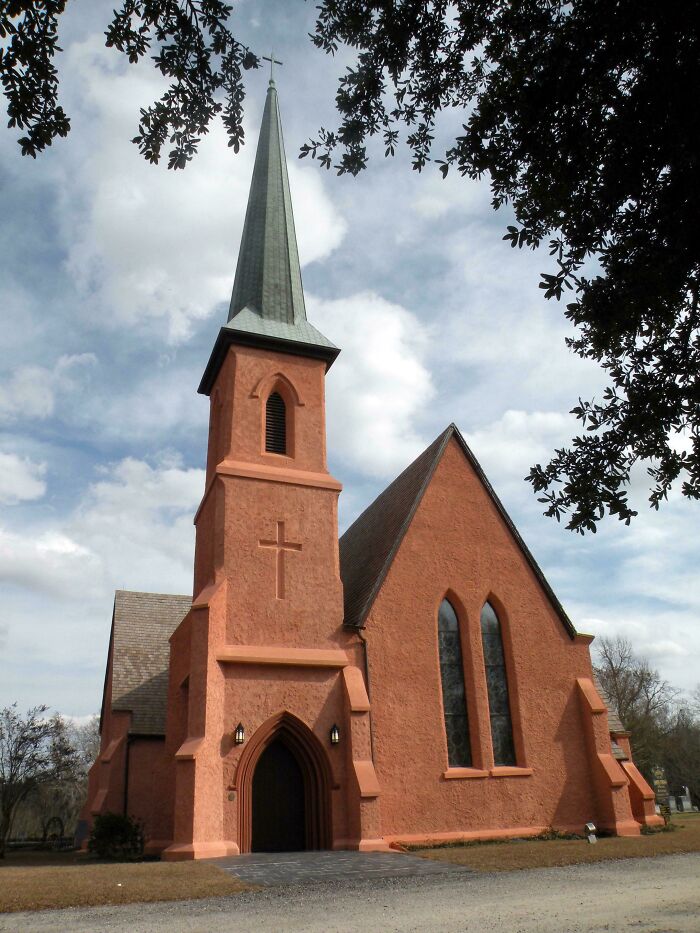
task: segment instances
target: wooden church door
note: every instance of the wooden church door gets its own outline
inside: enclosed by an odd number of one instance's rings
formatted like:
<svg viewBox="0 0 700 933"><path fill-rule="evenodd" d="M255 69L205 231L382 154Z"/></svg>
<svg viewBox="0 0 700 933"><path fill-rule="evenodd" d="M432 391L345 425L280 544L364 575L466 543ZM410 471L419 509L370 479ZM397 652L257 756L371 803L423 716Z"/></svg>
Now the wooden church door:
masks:
<svg viewBox="0 0 700 933"><path fill-rule="evenodd" d="M252 844L250 849L254 852L297 851L306 849L306 824L304 776L294 753L282 740L276 739L265 749L255 767L252 784Z"/></svg>

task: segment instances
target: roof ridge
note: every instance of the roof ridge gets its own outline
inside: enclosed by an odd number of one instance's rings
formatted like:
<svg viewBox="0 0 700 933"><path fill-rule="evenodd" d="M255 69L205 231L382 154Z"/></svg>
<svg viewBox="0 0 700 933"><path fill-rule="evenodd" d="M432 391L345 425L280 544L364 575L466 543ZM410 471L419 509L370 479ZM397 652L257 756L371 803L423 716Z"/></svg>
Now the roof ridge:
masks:
<svg viewBox="0 0 700 933"><path fill-rule="evenodd" d="M390 491L394 485L400 481L404 476L414 465L422 457L439 441L455 426L451 425L442 432L407 465L389 484L379 493L375 497L346 530L341 538L350 532L356 523L360 521L375 505L378 501Z"/></svg>
<svg viewBox="0 0 700 933"><path fill-rule="evenodd" d="M115 589L115 596L118 594L128 594L146 596L156 596L169 598L188 599L191 601L193 597L188 594L177 594L136 590L138 591L123 589Z"/></svg>

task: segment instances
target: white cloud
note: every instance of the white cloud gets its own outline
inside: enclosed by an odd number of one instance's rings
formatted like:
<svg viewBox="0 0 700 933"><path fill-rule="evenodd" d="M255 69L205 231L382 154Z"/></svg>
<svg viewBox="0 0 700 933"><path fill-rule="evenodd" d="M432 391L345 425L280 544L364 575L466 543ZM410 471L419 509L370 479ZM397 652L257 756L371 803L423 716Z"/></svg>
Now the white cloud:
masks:
<svg viewBox="0 0 700 933"><path fill-rule="evenodd" d="M387 477L406 466L425 445L415 428L415 422L429 405L434 393L431 376L424 362L429 335L428 328L411 312L368 291L332 301L324 301L308 296L309 316L324 334L343 349L327 380L329 445L351 467L367 475Z"/></svg>
<svg viewBox="0 0 700 933"><path fill-rule="evenodd" d="M23 533L0 528L0 579L13 586L37 592L69 597L82 590L86 595L94 592L95 575L99 570L98 562L92 553L59 529L49 529L41 530L29 528Z"/></svg>
<svg viewBox="0 0 700 933"><path fill-rule="evenodd" d="M129 457L101 469L99 477L68 515L44 517L43 524L0 530L0 577L3 593L3 622L0 628L0 641L3 645L0 690L8 701L18 697L22 703L45 701L68 712L84 713L97 708L104 674L104 664L114 589L123 588L156 592L191 593L194 534L192 518L204 488L204 471L184 468L173 452L167 452L153 464Z"/></svg>
<svg viewBox="0 0 700 933"><path fill-rule="evenodd" d="M468 433L464 436L492 482L513 482L516 478L522 487L523 478L535 462L541 462L549 457L556 444L568 439L570 428L570 418L559 412L506 410L501 417L482 428Z"/></svg>
<svg viewBox="0 0 700 933"><path fill-rule="evenodd" d="M189 591L191 584L194 533L192 519L204 490L204 470L182 468L168 455L162 463L154 465L129 457L103 470L103 478L94 484L76 511L70 524L72 534L87 545L100 561L107 591L118 587L162 591Z"/></svg>
<svg viewBox="0 0 700 933"><path fill-rule="evenodd" d="M22 458L15 454L0 452L0 504L11 505L23 501L29 501L39 499L46 493L46 483L44 477L46 473L46 464L34 462L28 458Z"/></svg>
<svg viewBox="0 0 700 933"><path fill-rule="evenodd" d="M295 217L295 229L301 266L325 259L341 244L346 233L347 225L344 219L340 216L323 183L321 174L316 165L300 167L292 161L288 168L290 185ZM229 279L233 270L229 267Z"/></svg>
<svg viewBox="0 0 700 933"><path fill-rule="evenodd" d="M694 620L697 616L686 607L670 610L659 609L654 612L641 600L635 603L632 593L627 609L607 617L583 618L578 628L600 637L612 638L621 637L630 641L637 656L645 659L675 686L690 690L699 681L696 666L692 661L700 656L700 640ZM595 662L598 649L594 640L592 654ZM636 611L634 615L628 614L633 607ZM665 637L658 638L661 632L665 633Z"/></svg>
<svg viewBox="0 0 700 933"><path fill-rule="evenodd" d="M81 599L100 600L108 606L113 590L118 587L163 591L189 589L192 568L193 536L192 517L203 492L204 470L183 469L170 455L155 466L129 457L101 470L102 477L93 484L72 512L63 518L21 530L0 529L0 579L17 587L70 599L81 593Z"/></svg>
<svg viewBox="0 0 700 933"><path fill-rule="evenodd" d="M33 366L26 366L18 369L10 375L5 385L0 387L0 420L10 421L20 416L28 418L45 418L53 413L54 397L51 372L43 367Z"/></svg>
<svg viewBox="0 0 700 933"><path fill-rule="evenodd" d="M467 217L483 215L490 209L490 189L486 180L476 181L461 177L457 172L452 172L444 179L436 172L428 171L415 176L411 188L417 192L411 203L411 207L418 221L432 222L440 219L449 213L454 213L462 221Z"/></svg>
<svg viewBox="0 0 700 933"><path fill-rule="evenodd" d="M54 413L57 394L69 392L76 388L85 372L86 368L96 363L96 357L91 352L81 354L61 355L52 369L33 365L20 367L9 375L4 386L0 386L0 422L12 422L18 419L46 419Z"/></svg>
<svg viewBox="0 0 700 933"><path fill-rule="evenodd" d="M150 63L126 70L123 60L104 48L98 36L72 46L66 53L66 81L82 91L71 103L77 135L88 124L93 146L87 146L79 167L75 163L75 146L63 167L61 218L63 238L68 247L68 268L86 302L86 311L107 326L163 324L168 341L179 342L190 336L192 322L210 315L216 306L229 300L252 171L257 127L246 126L248 143L238 155L228 148L226 134L218 119L202 142L197 157L182 173L148 165L130 142L138 107L162 93L161 81ZM293 192L301 262L308 263L325 258L342 240L346 226L327 194L317 168L291 165L289 173Z"/></svg>

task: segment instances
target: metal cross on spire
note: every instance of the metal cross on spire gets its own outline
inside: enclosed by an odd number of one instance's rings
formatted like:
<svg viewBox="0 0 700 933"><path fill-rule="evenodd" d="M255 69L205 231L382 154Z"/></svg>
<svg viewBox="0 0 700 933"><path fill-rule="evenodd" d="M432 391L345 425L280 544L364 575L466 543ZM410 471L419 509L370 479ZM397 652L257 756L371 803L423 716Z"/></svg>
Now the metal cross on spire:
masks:
<svg viewBox="0 0 700 933"><path fill-rule="evenodd" d="M262 56L262 59L270 62L270 84L274 84L274 64L282 65L284 63L274 58L274 52L275 51L271 50L271 56Z"/></svg>

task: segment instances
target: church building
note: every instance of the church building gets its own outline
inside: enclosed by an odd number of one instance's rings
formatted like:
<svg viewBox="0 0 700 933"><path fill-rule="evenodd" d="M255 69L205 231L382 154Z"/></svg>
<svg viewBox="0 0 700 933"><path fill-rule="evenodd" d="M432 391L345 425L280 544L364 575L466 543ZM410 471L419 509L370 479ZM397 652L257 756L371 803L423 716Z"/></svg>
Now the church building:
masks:
<svg viewBox="0 0 700 933"><path fill-rule="evenodd" d="M451 424L366 509L338 540L340 482L327 471L324 380L339 351L306 317L276 90L272 80L267 95L228 319L218 334L198 391L211 399L205 490L197 512L193 596L116 592L101 714L101 750L90 774L83 832L98 813L121 812L143 820L148 851L170 859L207 858L248 852L317 849L385 850L405 844L536 835L548 829L579 833L590 820L603 832L627 836L659 823L652 792L632 761L629 738L592 675L590 637L576 631L456 426Z"/></svg>

